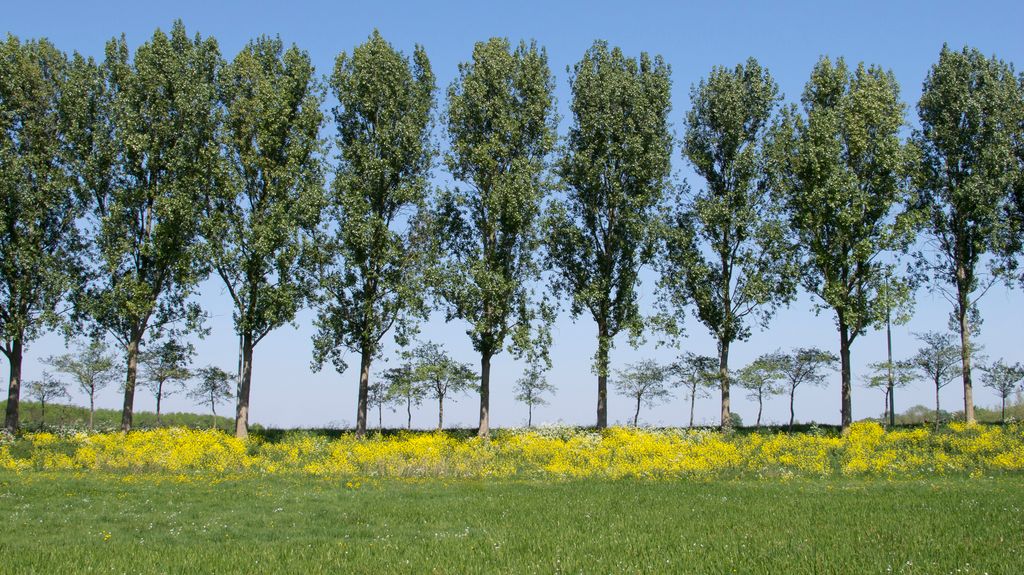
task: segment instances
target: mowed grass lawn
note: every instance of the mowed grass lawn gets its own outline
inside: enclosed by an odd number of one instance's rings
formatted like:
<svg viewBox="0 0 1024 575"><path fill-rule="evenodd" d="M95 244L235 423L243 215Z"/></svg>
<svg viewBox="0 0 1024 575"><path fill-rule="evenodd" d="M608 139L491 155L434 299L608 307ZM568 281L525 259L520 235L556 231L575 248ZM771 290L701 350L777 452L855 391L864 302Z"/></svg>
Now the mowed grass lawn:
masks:
<svg viewBox="0 0 1024 575"><path fill-rule="evenodd" d="M179 482L171 475L132 478L64 473L0 473L0 573L444 573L1023 573L1024 568L1024 481L1018 477L911 480L800 479L787 482L748 480L705 482L623 480L406 482L393 480L352 483L293 477L272 477Z"/></svg>

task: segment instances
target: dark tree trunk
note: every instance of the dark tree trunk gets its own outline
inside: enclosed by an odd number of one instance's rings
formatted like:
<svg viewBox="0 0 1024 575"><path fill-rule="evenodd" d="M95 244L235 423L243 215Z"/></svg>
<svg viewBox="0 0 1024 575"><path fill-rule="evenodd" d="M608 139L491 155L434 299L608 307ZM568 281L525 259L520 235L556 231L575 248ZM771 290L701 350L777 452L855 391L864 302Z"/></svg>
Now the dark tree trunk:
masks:
<svg viewBox="0 0 1024 575"><path fill-rule="evenodd" d="M443 428L443 417L444 413L443 402L444 398L443 395L438 395L438 425L437 430L442 432Z"/></svg>
<svg viewBox="0 0 1024 575"><path fill-rule="evenodd" d="M407 396L407 429L411 431L411 396Z"/></svg>
<svg viewBox="0 0 1024 575"><path fill-rule="evenodd" d="M935 429L938 429L940 422L940 392L941 386L936 383L935 402Z"/></svg>
<svg viewBox="0 0 1024 575"><path fill-rule="evenodd" d="M597 417L596 428L601 429L606 428L608 424L607 409L607 377L609 361L609 350L610 340L607 322L603 319L598 319L598 341L597 364L598 371L597 380L598 387L597 408Z"/></svg>
<svg viewBox="0 0 1024 575"><path fill-rule="evenodd" d="M841 318L839 322L840 342L841 376L841 429L843 434L848 433L852 420L851 372L850 353L850 339L849 328Z"/></svg>
<svg viewBox="0 0 1024 575"><path fill-rule="evenodd" d="M529 404L528 405L528 428L532 428L532 403L531 403Z"/></svg>
<svg viewBox="0 0 1024 575"><path fill-rule="evenodd" d="M360 361L360 374L358 394L356 429L356 437L361 438L365 436L367 428L368 394L369 378L369 373L372 357L368 346L363 346Z"/></svg>
<svg viewBox="0 0 1024 575"><path fill-rule="evenodd" d="M486 351L481 354L481 376L480 399L480 414L478 436L483 437L488 437L489 433L489 388L491 360L492 355L490 351Z"/></svg>
<svg viewBox="0 0 1024 575"><path fill-rule="evenodd" d="M12 433L18 430L20 423L20 393L22 377L23 349L23 340L19 337L11 342L10 351L7 355L10 365L8 397L5 416L5 428Z"/></svg>
<svg viewBox="0 0 1024 575"><path fill-rule="evenodd" d="M156 401L156 420L158 426L162 427L161 408L162 392L162 388L163 382L157 382Z"/></svg>
<svg viewBox="0 0 1024 575"><path fill-rule="evenodd" d="M719 372L721 391L721 431L728 432L732 430L732 424L730 398L730 385L728 368L729 348L729 342L724 340L719 342Z"/></svg>
<svg viewBox="0 0 1024 575"><path fill-rule="evenodd" d="M795 418L794 402L795 394L795 387L791 386L790 393L790 397L789 406L790 410L789 431L792 432Z"/></svg>
<svg viewBox="0 0 1024 575"><path fill-rule="evenodd" d="M89 394L90 407L89 420L89 430L93 432L94 426L94 409L95 411L94 402L95 388Z"/></svg>
<svg viewBox="0 0 1024 575"><path fill-rule="evenodd" d="M641 405L641 398L639 395L637 398L635 416L634 414L633 424L634 428L638 427L638 419L640 411Z"/></svg>
<svg viewBox="0 0 1024 575"><path fill-rule="evenodd" d="M891 330L889 313L887 309L886 326L887 344L888 366L887 406L889 417L889 427L895 426L894 399L894 379L893 366L892 345Z"/></svg>
<svg viewBox="0 0 1024 575"><path fill-rule="evenodd" d="M133 409L138 363L138 357L143 331L141 330L133 330L127 346L127 369L121 425L122 431L127 433L132 429L133 419Z"/></svg>
<svg viewBox="0 0 1024 575"><path fill-rule="evenodd" d="M761 393L759 391L758 400L758 411L756 423L756 427L759 428L761 427L761 420L763 408L763 398Z"/></svg>
<svg viewBox="0 0 1024 575"><path fill-rule="evenodd" d="M691 386L691 402L689 416L689 427L692 428L694 423L695 405L696 392L697 388L696 384Z"/></svg>
<svg viewBox="0 0 1024 575"><path fill-rule="evenodd" d="M973 397L973 391L971 367L970 329L968 311L969 304L966 289L958 285L958 303L957 307L958 321L961 339L962 376L964 391L964 410L966 423L976 423Z"/></svg>
<svg viewBox="0 0 1024 575"><path fill-rule="evenodd" d="M245 439L248 435L248 427L253 353L254 345L252 333L245 333L240 336L240 349L239 376L238 380L235 429L236 437Z"/></svg>

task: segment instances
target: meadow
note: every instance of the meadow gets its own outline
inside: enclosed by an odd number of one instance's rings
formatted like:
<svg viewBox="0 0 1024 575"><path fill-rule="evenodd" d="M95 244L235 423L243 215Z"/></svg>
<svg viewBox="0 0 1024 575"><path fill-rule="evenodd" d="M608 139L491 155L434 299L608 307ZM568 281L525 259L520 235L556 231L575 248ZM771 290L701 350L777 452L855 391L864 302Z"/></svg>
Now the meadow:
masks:
<svg viewBox="0 0 1024 575"><path fill-rule="evenodd" d="M0 471L0 555L5 573L640 573L1020 573L1024 519L1020 477L944 478L923 480L799 479L789 482L743 479L718 481L580 480L344 480L280 475L223 480L181 481L170 475L131 476L52 472L21 474Z"/></svg>
<svg viewBox="0 0 1024 575"><path fill-rule="evenodd" d="M825 427L796 432L748 429L727 435L711 430L553 427L495 430L489 440L464 432L389 431L358 440L351 432L261 430L242 441L220 430L171 427L122 433L51 430L0 437L0 554L3 573L593 573L1020 573L1024 554L1024 425L950 425L937 429L920 426L887 430L874 422L860 422L846 436Z"/></svg>

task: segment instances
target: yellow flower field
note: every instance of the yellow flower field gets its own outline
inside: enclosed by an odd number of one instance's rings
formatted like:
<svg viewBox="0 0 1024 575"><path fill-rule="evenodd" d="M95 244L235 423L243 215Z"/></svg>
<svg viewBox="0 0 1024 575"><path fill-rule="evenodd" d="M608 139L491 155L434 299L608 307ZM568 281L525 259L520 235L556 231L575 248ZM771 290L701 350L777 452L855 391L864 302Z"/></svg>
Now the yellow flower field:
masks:
<svg viewBox="0 0 1024 575"><path fill-rule="evenodd" d="M894 478L1024 471L1024 425L993 426L953 424L938 431L922 428L887 432L877 423L857 423L846 437L824 434L751 433L726 436L714 431L656 430L613 428L600 432L560 428L497 431L491 439L463 439L447 433L407 432L358 440L350 433L334 439L306 432L294 432L273 443L258 437L241 441L222 432L172 428L128 433L70 434L34 433L0 443L0 469L24 472L62 470L137 473L205 474L295 474L325 477L436 478L699 478L739 477L784 478L799 476L874 476Z"/></svg>

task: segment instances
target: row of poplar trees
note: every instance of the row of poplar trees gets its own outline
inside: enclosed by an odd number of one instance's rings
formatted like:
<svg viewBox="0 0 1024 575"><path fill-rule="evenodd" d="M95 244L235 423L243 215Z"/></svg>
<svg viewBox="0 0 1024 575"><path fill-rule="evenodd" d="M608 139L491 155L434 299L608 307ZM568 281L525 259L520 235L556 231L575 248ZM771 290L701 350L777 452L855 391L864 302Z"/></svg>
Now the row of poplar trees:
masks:
<svg viewBox="0 0 1024 575"><path fill-rule="evenodd" d="M267 334L292 320L303 305L317 308L314 366L330 363L342 372L349 353L359 356L358 434L365 431L370 368L389 332L404 344L434 308L469 324L468 334L480 356L480 435L489 433L490 361L505 349L531 362L545 363L558 300L566 301L573 318L588 312L596 324L597 426L607 426L609 353L619 333L639 339L647 328L681 337L683 309L691 309L718 341L722 426L730 425L730 349L792 300L801 286L834 315L840 341L843 428L852 423L850 352L856 338L891 317L908 318L911 292L922 277L949 297L961 336L966 419L973 422L970 338L978 323L976 301L995 278L1015 278L1024 194L1024 82L1008 64L970 49L943 50L926 79L918 111L921 126L905 139L906 113L894 75L879 67L820 58L797 105L785 105L776 83L754 58L732 68L716 67L693 87L679 143L670 128L670 68L660 56L632 58L598 40L569 72L572 122L567 135L558 139L554 80L543 47L496 38L477 43L448 90L445 111L437 112L435 75L421 46L408 57L375 33L350 53L341 53L329 78L318 78L306 52L262 36L225 62L214 39L188 36L180 21L131 52L123 37L109 41L102 61L63 53L44 40L22 42L9 35L0 50L0 329L11 372L5 426L17 429L23 348L48 328L87 329L116 338L127 357L122 428L130 430L140 345L171 330L201 330L203 313L192 297L202 279L219 276L234 305L233 321L239 341L236 434L246 436L254 350ZM660 270L658 314L645 319L638 304L638 277L644 266ZM694 192L670 173L675 144L706 185ZM455 183L440 189L433 186L432 170L439 157ZM438 118L448 141L443 154L432 136ZM333 120L333 139L321 136L328 116ZM328 90L337 104L325 112Z"/></svg>

